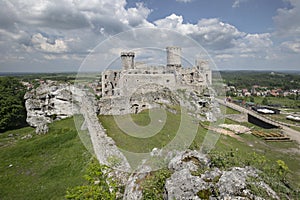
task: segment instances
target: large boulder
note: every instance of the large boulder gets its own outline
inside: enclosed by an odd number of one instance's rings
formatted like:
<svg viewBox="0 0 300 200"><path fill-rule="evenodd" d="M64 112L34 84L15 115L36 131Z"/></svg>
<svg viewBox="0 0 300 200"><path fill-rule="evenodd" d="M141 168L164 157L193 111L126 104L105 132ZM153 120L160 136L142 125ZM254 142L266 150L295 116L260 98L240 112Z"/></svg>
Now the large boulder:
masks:
<svg viewBox="0 0 300 200"><path fill-rule="evenodd" d="M187 200L191 199L196 200L201 199L197 196L197 192L201 189L205 188L205 183L200 177L191 175L191 172L187 169L183 169L179 171L175 171L175 173L168 179L167 180L165 185L166 191L166 196L168 200L178 199Z"/></svg>
<svg viewBox="0 0 300 200"><path fill-rule="evenodd" d="M260 200L264 198L258 196L249 189L249 184L254 185L264 191L272 199L279 199L276 193L264 182L259 177L258 169L250 167L233 167L232 169L223 171L217 168L211 168L207 157L202 153L195 151L186 151L180 153L169 162L169 168L173 173L170 178L167 179L165 185L165 199L171 200L176 199L226 199L230 200L233 199L253 199Z"/></svg>

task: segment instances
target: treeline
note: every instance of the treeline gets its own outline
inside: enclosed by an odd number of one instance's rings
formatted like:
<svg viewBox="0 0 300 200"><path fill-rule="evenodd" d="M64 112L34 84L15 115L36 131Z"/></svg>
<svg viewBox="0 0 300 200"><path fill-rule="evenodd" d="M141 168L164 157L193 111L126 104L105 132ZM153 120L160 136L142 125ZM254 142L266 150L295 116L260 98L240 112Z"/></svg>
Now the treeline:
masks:
<svg viewBox="0 0 300 200"><path fill-rule="evenodd" d="M75 80L76 78L76 74L74 73L48 73L44 74L28 74L20 75L15 78L19 78L17 79L28 82L31 82L36 79L49 80L63 82L67 82L71 81L71 82Z"/></svg>
<svg viewBox="0 0 300 200"><path fill-rule="evenodd" d="M264 86L272 88L280 88L284 90L287 90L296 89L300 88L300 73L296 73L290 74L292 73L270 72L248 71L220 71L221 75L224 81L227 85L234 86L238 88L245 88L250 89L254 85Z"/></svg>
<svg viewBox="0 0 300 200"><path fill-rule="evenodd" d="M27 125L26 122L26 111L25 107L24 94L26 93L26 89L24 87L20 82L20 81L15 78L11 77L0 77L0 128L0 132L3 132L7 130L23 127Z"/></svg>

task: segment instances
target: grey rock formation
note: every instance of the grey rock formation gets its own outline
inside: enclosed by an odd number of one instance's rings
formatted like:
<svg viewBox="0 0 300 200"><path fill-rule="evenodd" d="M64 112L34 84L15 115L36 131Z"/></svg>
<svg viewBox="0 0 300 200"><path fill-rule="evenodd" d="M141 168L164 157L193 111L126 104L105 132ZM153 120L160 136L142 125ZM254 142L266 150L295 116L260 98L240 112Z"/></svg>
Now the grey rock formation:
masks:
<svg viewBox="0 0 300 200"><path fill-rule="evenodd" d="M273 199L279 199L276 193L265 183L259 179L258 171L251 167L239 168L241 167L234 167L230 170L226 171L222 171L217 168L210 168L208 160L206 156L196 151L185 151L187 152L182 152L172 159L168 168L174 172L170 178L166 180L165 189L165 196L167 200L180 199L213 199L217 200L222 199L252 199L259 200L264 198L254 195L248 187L248 184L253 184L263 190ZM253 180L259 180L251 183L249 177L253 177ZM199 170L204 172L198 174Z"/></svg>
<svg viewBox="0 0 300 200"><path fill-rule="evenodd" d="M148 85L143 85L143 87L139 88L130 96L125 96L105 97L99 100L99 104L100 114L105 115L119 115L131 113L138 113L146 109L158 108L162 105L166 105L171 106L179 105L178 101L172 92L167 88L160 85L154 84Z"/></svg>
<svg viewBox="0 0 300 200"><path fill-rule="evenodd" d="M130 172L131 168L126 158L123 154L118 148L112 138L108 137L105 130L102 126L99 121L96 113L95 100L93 97L88 97L90 96L86 94L81 97L80 112L83 116L85 121L84 122L85 125L80 127L86 126L88 130L89 134L93 147L94 152L98 160L102 164L104 164L114 168L114 169L126 172ZM114 163L111 162L113 159Z"/></svg>
<svg viewBox="0 0 300 200"><path fill-rule="evenodd" d="M233 170L228 171L224 171L217 184L216 185L218 188L220 193L220 197L223 198L231 198L235 196L242 196L247 195L246 184L246 178L249 177L257 177L257 175L256 170L250 167L242 168L238 167L235 167L231 169Z"/></svg>
<svg viewBox="0 0 300 200"><path fill-rule="evenodd" d="M32 90L26 93L24 97L25 101L25 105L27 112L27 121L30 126L37 127L36 132L39 133L45 133L48 131L47 124L51 123L53 120L57 120L66 118L76 113L79 113L79 109L72 103L72 98L74 87L67 84L62 84L52 81L45 81L47 82L42 84L37 88Z"/></svg>
<svg viewBox="0 0 300 200"><path fill-rule="evenodd" d="M45 123L41 123L37 124L35 132L37 133L35 134L44 134L48 133L49 129L48 125Z"/></svg>
<svg viewBox="0 0 300 200"><path fill-rule="evenodd" d="M179 171L175 171L175 173L167 180L165 185L166 191L166 195L168 200L179 199L185 200L192 199L196 200L197 199L201 199L197 196L197 192L204 187L205 183L200 177L191 175L191 173L189 169L183 169Z"/></svg>
<svg viewBox="0 0 300 200"><path fill-rule="evenodd" d="M169 112L176 113L176 109L174 108L187 110L188 113L193 116L197 119L203 121L214 121L221 116L221 111L220 111L218 103L214 101L214 98L210 96L208 97L198 93L197 91L192 91L180 90L172 91L168 88L160 85L154 84L144 85L133 92L131 96L115 96L105 97L101 98L98 104L99 109L101 115L120 115L132 113L138 113L145 109L162 108L168 110Z"/></svg>
<svg viewBox="0 0 300 200"><path fill-rule="evenodd" d="M170 170L179 171L183 169L187 169L191 171L196 171L200 168L199 167L203 168L203 167L207 166L209 161L206 155L200 153L194 150L195 151L189 151L181 152L178 154L169 162L168 167Z"/></svg>
<svg viewBox="0 0 300 200"><path fill-rule="evenodd" d="M142 180L151 172L151 167L150 167L146 165L141 165L135 172L131 174L127 181L125 191L124 193L123 200L139 200L143 199L142 189L139 183L143 181Z"/></svg>
<svg viewBox="0 0 300 200"><path fill-rule="evenodd" d="M186 150L188 151L179 152L169 163L168 168L174 172L170 178L166 180L165 189L165 193L166 199L170 200L177 199L184 199L182 200L192 199L196 200L201 199L197 195L198 191L206 188L206 182L199 176L195 176L190 173L195 172L200 169L202 169L208 166L208 159L205 155L195 151Z"/></svg>

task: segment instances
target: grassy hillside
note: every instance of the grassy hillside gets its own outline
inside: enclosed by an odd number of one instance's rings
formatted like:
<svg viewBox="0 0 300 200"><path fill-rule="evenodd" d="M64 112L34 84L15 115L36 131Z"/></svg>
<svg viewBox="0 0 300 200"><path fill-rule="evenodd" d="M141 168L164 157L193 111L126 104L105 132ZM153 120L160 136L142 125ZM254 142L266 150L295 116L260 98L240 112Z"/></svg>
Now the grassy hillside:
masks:
<svg viewBox="0 0 300 200"><path fill-rule="evenodd" d="M68 188L73 188L80 185L85 185L89 183L82 177L86 172L86 168L90 162L91 156L82 144L75 129L73 119L69 118L50 125L50 132L45 135L35 135L34 129L29 127L6 132L0 135L0 199L63 199ZM255 159L264 157L268 160L267 165L259 163L256 167L264 166L271 167L268 172L274 172L268 183L278 191L285 193L282 186L278 185L276 170L278 160L284 161L290 170L286 178L288 185L299 190L300 176L300 166L299 149L298 145L293 142L287 143L268 143L261 139L247 134L243 134L240 141L232 137L221 135L214 149L210 154L217 162L220 157L222 163L216 163L226 167L243 165L249 163L257 163ZM155 147L159 148L169 142L174 137L180 121L180 116L171 113L167 113L168 119L166 124L161 132L154 136L148 139L136 138L129 136L122 132L115 123L112 116L100 116L100 119L107 130L109 135L116 141L117 145L125 149L136 152L142 152L149 151ZM205 127L200 126L194 141L189 148L198 150L201 146L206 133ZM148 114L148 110L136 115L132 115L134 121L141 125L146 125L150 122ZM20 139L30 133L33 137L28 139ZM244 125L253 127L253 125L245 123ZM235 123L231 121L226 120L227 123ZM260 127L254 127L256 130Z"/></svg>
<svg viewBox="0 0 300 200"><path fill-rule="evenodd" d="M63 199L66 192L67 188L82 184L86 181L83 178L85 168L91 157L81 142L77 134L74 124L73 119L70 118L51 124L49 133L45 135L35 135L34 129L29 127L6 132L0 135L0 199ZM28 139L20 139L24 136L30 134L34 137Z"/></svg>
<svg viewBox="0 0 300 200"><path fill-rule="evenodd" d="M268 160L268 166L272 166L276 167L276 162L280 160L284 161L290 170L287 176L288 182L295 188L300 188L300 167L299 146L294 142L287 142L289 143L279 142L275 143L269 142L265 142L264 140L249 134L242 134L240 137L240 141L234 138L225 135L221 135L211 154L224 154L223 160L225 164L230 158L226 157L227 153L230 155L234 151L234 159L236 159L235 163L231 163L237 166L247 164L247 162L252 162L253 155L256 155L264 157ZM167 113L168 119L166 124L160 133L154 136L146 139L133 137L129 136L120 129L115 122L112 116L98 116L103 125L107 130L108 135L114 139L119 147L126 150L134 152L150 152L155 147L159 148L167 144L175 135L180 123L180 115L176 115L171 113ZM197 134L193 142L190 147L192 149L200 149L207 131L203 126L199 126ZM139 114L132 115L133 121L140 125L147 125L149 122L148 111L144 111ZM257 130L265 130L252 124L246 122L242 124ZM226 123L236 123L230 120L225 120ZM277 176L275 173L273 177ZM168 133L170 137L167 137Z"/></svg>

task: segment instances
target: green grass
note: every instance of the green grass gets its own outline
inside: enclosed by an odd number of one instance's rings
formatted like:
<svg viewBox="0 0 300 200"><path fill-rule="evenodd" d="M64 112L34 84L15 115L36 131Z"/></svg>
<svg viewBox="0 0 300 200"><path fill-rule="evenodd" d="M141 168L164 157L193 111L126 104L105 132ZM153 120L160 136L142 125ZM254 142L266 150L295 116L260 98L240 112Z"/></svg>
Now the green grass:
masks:
<svg viewBox="0 0 300 200"><path fill-rule="evenodd" d="M239 136L245 141L239 141L229 136L221 135L213 150L219 152L224 152L234 150L238 150L238 154L242 157L254 152L260 155L264 155L269 161L276 163L277 160L283 160L288 166L290 170L290 174L288 175L288 179L296 188L300 188L300 160L299 153L297 154L294 150L299 148L295 142L286 142L288 143L280 142L266 142L262 139L249 134L243 134ZM178 128L178 124L180 123L180 115L176 115L171 113L167 113L168 119L163 129L156 135L151 138L144 139L142 138L137 138L129 136L119 129L112 116L100 116L99 118L103 125L107 130L107 134L115 140L117 145L118 146L129 151L136 152L150 152L155 147L161 148L169 142L175 135ZM212 136L218 137L218 134L211 132L207 133L207 130L200 126L199 127L196 136L190 147L192 149L201 149L206 134L212 134ZM149 121L148 111L144 111L140 113L132 116L134 121L140 124L148 125ZM277 130L265 130L248 122L240 123L255 130L274 131L279 131ZM226 118L225 123L237 124L237 123ZM210 125L206 121L203 125ZM222 121L216 123L223 123ZM169 134L170 138L166 136Z"/></svg>
<svg viewBox="0 0 300 200"><path fill-rule="evenodd" d="M131 114L130 117L132 117L133 123L134 121L137 125L142 126L147 126L151 121L150 117L149 116L149 110L146 110L142 111L139 115L133 114Z"/></svg>
<svg viewBox="0 0 300 200"><path fill-rule="evenodd" d="M182 145L181 141L189 141L194 143L190 144L195 148L199 147L199 145L193 142L190 138L193 139L193 132L198 131L199 134L196 133L197 141L203 141L205 134L207 130L199 126L197 131L197 123L190 126L184 127L183 131L180 131L184 134L177 134L181 123L181 115L167 112L167 120L161 131L153 136L148 138L144 138L134 137L127 134L117 125L113 117L114 116L99 116L99 120L100 120L103 126L107 131L108 136L112 137L120 149L136 153L147 153L151 152L153 148L160 148L164 147L170 143L170 141L174 142L174 137L180 138L177 141ZM142 126L148 125L150 121L149 116L149 111L145 110L140 113L135 115L131 115L133 121ZM133 159L132 156L127 156L128 160L132 167L141 162L141 160L145 159L144 155L139 154L139 159L136 155ZM196 130L193 129L193 125L196 126ZM152 129L148 130L148 131L152 132ZM178 148L182 148L181 146ZM199 133L202 132L202 134Z"/></svg>
<svg viewBox="0 0 300 200"><path fill-rule="evenodd" d="M85 168L91 157L91 156L81 143L74 125L73 119L69 118L61 121L55 122L51 124L49 133L45 135L35 135L34 129L29 127L6 132L0 135L0 199L63 199L67 188L82 184L86 181L83 178ZM25 135L30 134L34 137L30 139L20 139Z"/></svg>
<svg viewBox="0 0 300 200"><path fill-rule="evenodd" d="M61 121L55 122L50 125L50 132L45 135L35 135L33 128L28 127L16 130L6 132L0 135L0 199L63 199L67 189L87 183L82 177L92 155L85 148L78 137L74 124L73 119L69 118ZM243 134L239 136L246 142L242 142L228 136L221 135L215 146L214 151L221 152L228 152L234 150L242 157L254 152L260 155L264 155L270 161L276 163L277 160L282 160L286 163L290 170L287 178L291 185L296 188L300 188L300 160L299 155L294 150L300 148L295 142L281 143L266 142L261 139L248 134ZM176 135L181 119L179 114L174 114L167 112L167 122L159 133L151 137L146 139L129 136L119 129L112 116L99 116L100 120L106 129L109 136L113 138L118 146L132 152L149 152L155 147L161 148L170 142ZM192 149L200 149L207 131L201 126L199 126L197 133L190 147ZM144 111L136 115L132 115L133 121L142 126L149 124L150 120L148 111ZM28 139L20 139L27 134L32 134L34 138ZM257 129L261 129L249 123L242 124ZM236 123L230 120L226 120L225 123ZM211 132L209 133L218 137L216 133ZM185 130L188 135L189 127ZM206 121L203 125L210 125Z"/></svg>
<svg viewBox="0 0 300 200"><path fill-rule="evenodd" d="M282 114L270 114L266 115L266 116L275 120L289 124L292 124L290 125L297 123L294 121L286 119L286 116L288 115Z"/></svg>
<svg viewBox="0 0 300 200"><path fill-rule="evenodd" d="M298 100L288 99L290 98L284 97L266 97L267 98L268 102L268 104L278 104L282 106L285 106L291 108L296 108L300 106L300 101ZM260 104L261 105L263 100L265 97L258 96L253 96L255 105L256 104ZM250 101L250 97L234 97L234 99L241 99L241 98L245 100L246 101Z"/></svg>
<svg viewBox="0 0 300 200"><path fill-rule="evenodd" d="M99 116L99 120L100 120L104 128L108 130L107 132L108 136L112 137L115 141L119 148L132 152L141 153L145 153L150 152L154 148L161 148L167 144L173 139L177 132L181 121L180 115L173 114L167 111L167 121L163 128L159 133L152 137L146 138L147 139L142 138L134 137L127 134L121 129L119 127L115 122L113 116ZM150 120L149 116L149 112L150 111L146 110L136 115L131 115L134 122L141 126L145 126L149 124ZM153 130L147 130L151 132Z"/></svg>
<svg viewBox="0 0 300 200"><path fill-rule="evenodd" d="M292 126L291 128L295 130L300 132L300 127L298 126Z"/></svg>
<svg viewBox="0 0 300 200"><path fill-rule="evenodd" d="M225 114L242 114L240 112L228 107L226 107L222 105L220 105L221 112Z"/></svg>

